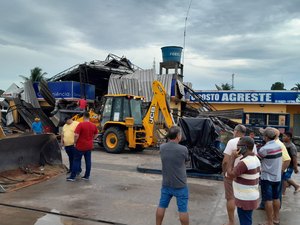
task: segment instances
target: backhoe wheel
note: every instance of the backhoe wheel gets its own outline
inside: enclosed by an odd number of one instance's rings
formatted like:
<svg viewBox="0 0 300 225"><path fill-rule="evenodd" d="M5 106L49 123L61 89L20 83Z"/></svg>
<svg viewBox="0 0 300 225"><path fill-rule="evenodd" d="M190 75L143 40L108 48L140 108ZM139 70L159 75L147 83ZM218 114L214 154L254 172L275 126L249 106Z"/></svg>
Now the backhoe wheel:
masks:
<svg viewBox="0 0 300 225"><path fill-rule="evenodd" d="M111 153L119 153L124 150L126 140L124 131L122 130L118 127L110 127L104 132L103 139L103 145L105 149L106 152Z"/></svg>

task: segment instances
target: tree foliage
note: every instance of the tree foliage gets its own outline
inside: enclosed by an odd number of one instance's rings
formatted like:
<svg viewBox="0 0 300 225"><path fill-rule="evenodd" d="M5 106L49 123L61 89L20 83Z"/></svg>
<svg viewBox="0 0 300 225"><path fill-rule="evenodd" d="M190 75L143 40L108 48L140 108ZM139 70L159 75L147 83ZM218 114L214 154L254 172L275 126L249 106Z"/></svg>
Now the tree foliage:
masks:
<svg viewBox="0 0 300 225"><path fill-rule="evenodd" d="M284 83L280 82L275 82L273 85L272 83L271 90L286 90L284 87Z"/></svg>
<svg viewBox="0 0 300 225"><path fill-rule="evenodd" d="M0 89L0 97L4 92L4 90Z"/></svg>
<svg viewBox="0 0 300 225"><path fill-rule="evenodd" d="M218 91L219 90L233 90L232 84L231 86L229 83L222 83L221 86L220 86L216 84L215 85Z"/></svg>
<svg viewBox="0 0 300 225"><path fill-rule="evenodd" d="M25 75L20 75L20 77L21 77L26 81L31 80L29 81L35 82L37 81L38 82L44 79L45 75L47 74L46 72L42 72L42 69L38 67L36 67L32 69L31 72L30 76L29 77L23 76Z"/></svg>
<svg viewBox="0 0 300 225"><path fill-rule="evenodd" d="M292 90L300 90L300 83L296 83L295 85L296 86L290 89Z"/></svg>

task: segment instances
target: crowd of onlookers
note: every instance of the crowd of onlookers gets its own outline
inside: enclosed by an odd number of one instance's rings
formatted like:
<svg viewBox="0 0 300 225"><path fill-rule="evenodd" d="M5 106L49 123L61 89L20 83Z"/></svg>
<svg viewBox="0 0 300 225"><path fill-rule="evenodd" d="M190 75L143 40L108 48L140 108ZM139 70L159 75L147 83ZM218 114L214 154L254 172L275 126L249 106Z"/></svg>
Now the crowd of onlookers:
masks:
<svg viewBox="0 0 300 225"><path fill-rule="evenodd" d="M246 136L246 127L242 125L237 125L234 129L233 133L234 137L228 141L224 151L224 157L222 165L228 221L225 225L235 225L234 213L236 208L238 216L241 225L252 225L252 214L255 209L263 209L266 213L266 221L259 224L262 225L280 225L280 210L282 206L282 196L284 196L288 187L293 187L295 194L300 192L300 185L295 182L292 178L293 171L298 174L297 149L292 140L292 133L286 131L280 141L280 130L270 127L260 130L264 142L263 146L257 149L252 135ZM168 142L161 145L160 150L162 165L162 173L163 177L159 205L156 212L156 225L161 225L164 217L165 211L169 204L172 197L176 197L180 221L182 225L189 225L189 220L188 207L189 191L187 186L186 163L189 159L188 148L179 144L182 136L180 127L174 126L169 129L168 136ZM80 123L72 120L72 118L66 118L61 135L61 143L69 157L69 171L70 175L66 181L75 181L77 176L81 171L81 158L85 157L86 167L85 173L82 179L88 180L90 176L91 166L91 151L93 148L93 139L97 137L98 132L97 128L93 123L89 122L89 112L84 112L83 116L84 120ZM36 118L32 126L34 133L39 134L43 132L42 125L39 118ZM86 108L86 100L83 100L79 105L84 111Z"/></svg>
<svg viewBox="0 0 300 225"><path fill-rule="evenodd" d="M228 222L223 225L235 225L234 213L236 208L238 216L241 225L251 225L253 212L256 208L265 210L267 220L259 225L280 225L280 210L282 206L282 196L284 196L288 187L293 186L295 194L300 192L300 185L295 182L292 178L292 172L298 173L297 153L297 149L292 140L292 134L289 132L285 132L280 141L280 130L270 127L259 129L265 144L257 150L253 136L246 136L246 127L242 125L237 125L234 129L234 138L229 140L224 151L224 158L222 164ZM180 221L182 225L189 225L188 202L189 194L186 181L186 169L185 164L188 160L188 151L186 147L179 144L181 137L181 128L174 126L170 128L168 135L168 142L160 146L163 179L162 183L160 200L156 213L156 225L161 225L164 217L165 211L172 197L176 197Z"/></svg>
<svg viewBox="0 0 300 225"><path fill-rule="evenodd" d="M223 169L224 175L224 182L227 204L228 221L227 225L234 225L234 212L236 206L240 223L241 225L252 225L252 214L254 209L263 209L266 213L266 221L260 225L276 225L280 224L280 211L282 204L282 195L285 195L287 186L294 186L294 193L300 192L300 185L295 182L291 177L293 172L298 173L297 153L297 149L292 140L292 134L289 132L284 133L281 142L280 137L280 130L270 127L264 129L260 129L265 144L257 151L254 141L251 137L245 136L247 128L242 125L237 125L234 130L234 138L229 141L224 151ZM243 151L243 148L247 148L249 151ZM258 206L259 198L261 201ZM259 183L260 185L260 193L259 192Z"/></svg>

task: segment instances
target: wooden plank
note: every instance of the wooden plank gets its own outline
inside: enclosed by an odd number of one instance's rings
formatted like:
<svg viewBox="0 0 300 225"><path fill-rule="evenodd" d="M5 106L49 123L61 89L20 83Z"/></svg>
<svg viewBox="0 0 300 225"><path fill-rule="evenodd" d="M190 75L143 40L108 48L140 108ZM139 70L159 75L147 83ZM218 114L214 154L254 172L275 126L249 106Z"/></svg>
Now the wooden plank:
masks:
<svg viewBox="0 0 300 225"><path fill-rule="evenodd" d="M4 138L6 136L1 125L0 126L0 138Z"/></svg>

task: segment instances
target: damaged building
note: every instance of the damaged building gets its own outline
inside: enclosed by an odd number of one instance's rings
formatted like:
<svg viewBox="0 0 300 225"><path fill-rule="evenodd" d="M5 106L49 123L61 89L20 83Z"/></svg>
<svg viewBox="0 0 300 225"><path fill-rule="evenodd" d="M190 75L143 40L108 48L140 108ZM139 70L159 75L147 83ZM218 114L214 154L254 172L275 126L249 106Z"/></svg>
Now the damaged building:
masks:
<svg viewBox="0 0 300 225"><path fill-rule="evenodd" d="M220 133L227 137L231 135L234 124L228 118L232 117L233 113L219 112L215 111L212 106L197 95L192 89L190 83L183 83L183 66L180 62L180 57L176 54L169 57L164 56L163 60L160 64L160 74L156 74L155 69L142 69L134 64L125 57L119 57L110 53L104 61L93 61L75 65L46 80L36 83L26 82L23 88L14 87L17 89L11 92L11 97L6 96L8 107L5 118L11 118L4 121L5 126L4 133L8 133L7 124L12 125L23 132L30 131L32 122L36 116L40 118L47 132L52 133L58 133L58 128L66 116L81 113L78 110L77 101L81 98L86 98L90 106L97 114L97 110L101 105L101 98L106 94L127 94L135 96L143 96L145 100L145 108L147 108L147 103L151 102L153 94L152 85L153 81L158 80L164 86L170 111L176 124L184 127L185 136L191 152L192 166L202 172L215 173L221 172L222 153L216 144L220 142ZM201 141L197 141L189 139L196 132L202 135ZM197 127L193 126L193 122L182 117L197 117ZM194 102L192 106L187 102L192 95L198 102ZM163 118L159 116L159 120L163 122ZM218 117L224 115L222 119Z"/></svg>

